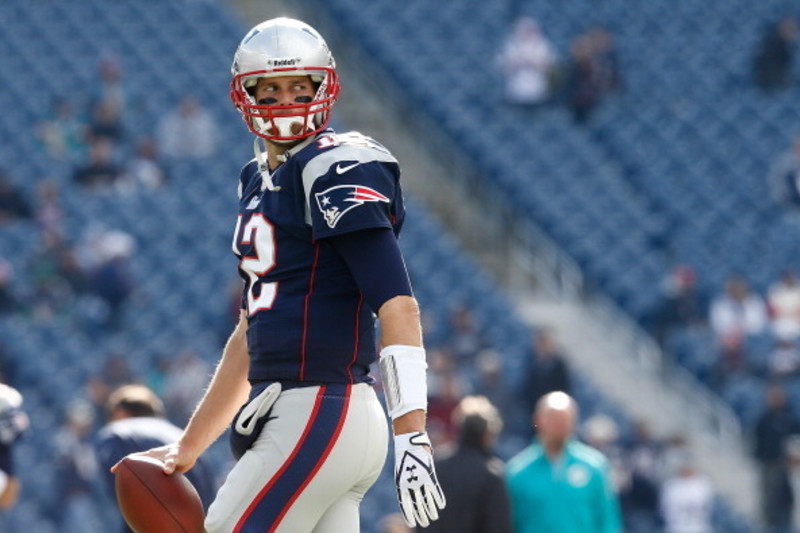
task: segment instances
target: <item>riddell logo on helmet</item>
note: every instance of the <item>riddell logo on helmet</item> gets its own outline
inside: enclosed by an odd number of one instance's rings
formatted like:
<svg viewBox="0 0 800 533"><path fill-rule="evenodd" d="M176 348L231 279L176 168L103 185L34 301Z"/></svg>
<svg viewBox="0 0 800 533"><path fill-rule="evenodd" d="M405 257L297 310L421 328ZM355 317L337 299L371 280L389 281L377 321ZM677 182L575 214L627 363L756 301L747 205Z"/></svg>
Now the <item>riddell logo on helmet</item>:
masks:
<svg viewBox="0 0 800 533"><path fill-rule="evenodd" d="M299 59L277 59L268 61L273 67L277 67L294 66L299 62Z"/></svg>

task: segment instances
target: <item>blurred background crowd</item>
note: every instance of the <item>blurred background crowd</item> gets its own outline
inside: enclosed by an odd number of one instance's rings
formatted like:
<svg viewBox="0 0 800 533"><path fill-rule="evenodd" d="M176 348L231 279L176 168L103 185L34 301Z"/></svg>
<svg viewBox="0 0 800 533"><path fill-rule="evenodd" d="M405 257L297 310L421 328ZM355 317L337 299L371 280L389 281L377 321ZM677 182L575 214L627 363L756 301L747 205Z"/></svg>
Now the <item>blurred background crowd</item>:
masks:
<svg viewBox="0 0 800 533"><path fill-rule="evenodd" d="M107 398L120 384L143 383L163 399L166 418L180 426L189 418L238 313L239 287L230 241L236 214L235 179L247 159L248 133L228 100L229 67L239 37L256 21L282 13L308 20L325 35L343 71L344 98L333 116L336 129L363 128L398 154L406 174L409 214L401 241L423 312L429 361L429 427L436 447L445 451L459 440L454 410L467 395L485 395L504 421L492 451L505 462L536 437L530 418L537 400L551 391L567 391L581 406L576 436L607 455L628 533L786 533L800 530L800 75L797 53L799 7L787 2L732 0L655 2L510 0L439 3L342 0L300 0L286 6L234 0L4 0L0 5L0 139L0 380L22 392L28 422L0 447L13 445L14 473L22 487L15 504L0 513L2 532L108 532L119 519L94 453L95 436L108 419ZM575 342L588 332L547 307L527 313L538 302L589 309L604 341L632 335L657 356L655 379L666 389L666 403L702 397L695 409L727 425L688 423L667 424L668 413L646 416L637 407L648 400L631 394L612 362L636 359L636 350ZM399 532L391 473L387 471L363 504L364 532ZM706 435L723 440L718 456L732 457L736 472L724 472L703 453ZM208 460L219 477L230 460L225 441L210 449ZM689 513L703 529L680 528ZM669 388L680 375L683 389Z"/></svg>

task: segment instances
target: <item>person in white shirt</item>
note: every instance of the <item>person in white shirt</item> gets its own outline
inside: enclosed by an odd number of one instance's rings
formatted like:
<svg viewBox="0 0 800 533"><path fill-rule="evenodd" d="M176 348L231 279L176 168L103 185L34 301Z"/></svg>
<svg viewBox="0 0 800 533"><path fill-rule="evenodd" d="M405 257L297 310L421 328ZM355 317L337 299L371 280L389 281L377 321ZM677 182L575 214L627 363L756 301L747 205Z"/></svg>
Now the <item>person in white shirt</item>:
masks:
<svg viewBox="0 0 800 533"><path fill-rule="evenodd" d="M196 96L192 94L186 94L174 110L163 117L157 128L157 140L163 155L168 158L177 159L202 159L210 157L216 154L218 139L216 122L213 117L202 105Z"/></svg>
<svg viewBox="0 0 800 533"><path fill-rule="evenodd" d="M710 324L712 329L720 339L736 337L740 338L763 333L768 323L768 317L766 304L763 298L757 293L752 291L745 279L737 275L731 275L726 282L724 292L712 301L710 312Z"/></svg>
<svg viewBox="0 0 800 533"><path fill-rule="evenodd" d="M504 46L497 57L498 66L505 75L505 99L510 103L522 105L537 105L543 103L551 96L551 77L557 56L551 44L542 31L537 21L531 17L523 16L518 19Z"/></svg>
<svg viewBox="0 0 800 533"><path fill-rule="evenodd" d="M712 517L715 494L713 486L710 480L698 471L692 458L687 455L682 458L674 474L663 483L660 496L660 509L664 523L664 533L714 533Z"/></svg>
<svg viewBox="0 0 800 533"><path fill-rule="evenodd" d="M771 328L773 333L777 338L791 341L800 338L800 282L794 272L787 270L780 279L770 286L767 295L767 302L771 317Z"/></svg>

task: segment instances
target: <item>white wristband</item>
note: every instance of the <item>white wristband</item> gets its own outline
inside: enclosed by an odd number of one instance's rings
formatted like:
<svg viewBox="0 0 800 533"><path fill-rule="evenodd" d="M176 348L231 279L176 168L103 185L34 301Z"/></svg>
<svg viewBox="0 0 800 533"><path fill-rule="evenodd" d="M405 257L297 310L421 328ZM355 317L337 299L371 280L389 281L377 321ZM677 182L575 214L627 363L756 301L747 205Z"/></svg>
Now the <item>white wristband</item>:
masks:
<svg viewBox="0 0 800 533"><path fill-rule="evenodd" d="M424 348L420 347L403 345L391 345L381 349L379 365L382 377L388 413L393 420L411 411L420 409L427 410L426 354Z"/></svg>

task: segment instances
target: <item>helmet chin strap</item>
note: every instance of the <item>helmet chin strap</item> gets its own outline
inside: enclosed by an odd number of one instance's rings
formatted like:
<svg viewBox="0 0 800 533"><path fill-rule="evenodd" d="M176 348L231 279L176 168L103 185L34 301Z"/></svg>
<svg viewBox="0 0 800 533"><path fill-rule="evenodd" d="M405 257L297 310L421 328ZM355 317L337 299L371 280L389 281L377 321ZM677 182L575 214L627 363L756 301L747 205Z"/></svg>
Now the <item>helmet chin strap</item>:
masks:
<svg viewBox="0 0 800 533"><path fill-rule="evenodd" d="M280 190L280 186L275 186L272 181L267 158L267 151L265 141L259 137L254 138L254 151L256 160L262 179L261 191L267 190L276 192Z"/></svg>
<svg viewBox="0 0 800 533"><path fill-rule="evenodd" d="M281 187L273 184L269 166L267 152L266 141L262 138L257 136L254 140L254 151L256 160L262 179L261 191L267 190L276 192L281 190ZM314 136L310 136L291 148L285 152L276 156L278 160L282 163L286 162L292 155L298 152L308 145L314 140Z"/></svg>

